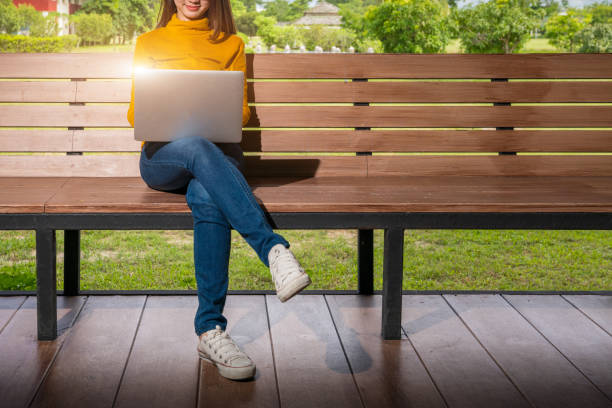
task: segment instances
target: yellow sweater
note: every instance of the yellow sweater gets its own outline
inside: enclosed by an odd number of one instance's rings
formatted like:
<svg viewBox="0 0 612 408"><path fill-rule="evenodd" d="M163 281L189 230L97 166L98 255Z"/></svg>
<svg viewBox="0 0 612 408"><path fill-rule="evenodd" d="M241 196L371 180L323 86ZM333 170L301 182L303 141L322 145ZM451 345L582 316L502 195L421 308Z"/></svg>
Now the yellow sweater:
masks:
<svg viewBox="0 0 612 408"><path fill-rule="evenodd" d="M247 103L246 59L244 51L244 43L241 38L236 35L230 35L225 41L215 44L211 43L208 38L213 31L209 26L207 17L198 20L184 21L178 19L175 12L166 26L150 31L139 36L136 41L133 59L133 68L142 67L165 69L229 70L242 70L244 74L243 116L242 127L249 121L251 113ZM127 113L127 121L134 127L134 79L132 74L131 100ZM223 38L222 32L219 38ZM143 141L141 148L145 145Z"/></svg>

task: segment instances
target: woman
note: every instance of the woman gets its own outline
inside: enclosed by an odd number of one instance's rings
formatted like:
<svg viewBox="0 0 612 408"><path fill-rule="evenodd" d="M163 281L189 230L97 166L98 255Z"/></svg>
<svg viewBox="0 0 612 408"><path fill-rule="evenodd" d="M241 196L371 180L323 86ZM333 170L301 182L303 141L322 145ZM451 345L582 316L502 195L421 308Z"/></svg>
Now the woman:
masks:
<svg viewBox="0 0 612 408"><path fill-rule="evenodd" d="M222 314L228 286L228 268L232 227L238 231L255 251L263 263L270 268L279 299L284 302L310 284L310 279L288 248L289 244L282 236L273 232L242 174L244 162L240 144L215 144L198 136L182 138L168 142L143 142L140 158L140 174L147 185L153 189L185 194L194 219L194 260L199 304L194 321L196 333L199 337L198 350L200 358L217 366L220 374L231 379L252 378L256 366L225 331L227 320ZM246 62L243 41L237 36L229 0L163 0L163 5L156 29L138 36L135 47L133 66L166 69L239 70L244 71L243 127L251 117L247 101ZM134 82L132 82L132 95L127 117L133 127L134 99Z"/></svg>

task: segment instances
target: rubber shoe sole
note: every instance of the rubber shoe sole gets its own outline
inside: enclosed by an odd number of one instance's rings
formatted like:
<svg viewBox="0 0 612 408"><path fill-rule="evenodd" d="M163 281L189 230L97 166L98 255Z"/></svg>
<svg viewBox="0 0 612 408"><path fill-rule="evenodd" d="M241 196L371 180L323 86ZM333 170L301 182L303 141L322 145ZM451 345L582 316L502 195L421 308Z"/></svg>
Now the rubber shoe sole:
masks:
<svg viewBox="0 0 612 408"><path fill-rule="evenodd" d="M300 276L292 281L287 283L283 289L277 292L277 295L281 302L285 302L291 298L302 290L310 284L311 284L311 280L307 274L301 274Z"/></svg>
<svg viewBox="0 0 612 408"><path fill-rule="evenodd" d="M214 361L205 353L198 349L199 358L217 367L219 374L226 378L234 380L241 380L250 378L254 376L256 368L255 365L251 366L243 367L233 367L225 365L222 363L218 363Z"/></svg>

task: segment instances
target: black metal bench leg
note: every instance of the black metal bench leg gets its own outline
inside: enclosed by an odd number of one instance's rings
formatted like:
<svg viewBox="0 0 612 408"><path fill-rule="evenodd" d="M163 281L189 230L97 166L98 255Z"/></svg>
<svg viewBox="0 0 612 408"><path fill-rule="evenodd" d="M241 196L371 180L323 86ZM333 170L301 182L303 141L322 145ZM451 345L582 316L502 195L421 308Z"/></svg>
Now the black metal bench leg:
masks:
<svg viewBox="0 0 612 408"><path fill-rule="evenodd" d="M37 289L37 320L38 340L54 340L57 336L57 309L56 286L56 243L55 230L51 229L36 229Z"/></svg>
<svg viewBox="0 0 612 408"><path fill-rule="evenodd" d="M64 230L64 295L73 296L78 295L80 291L80 230Z"/></svg>
<svg viewBox="0 0 612 408"><path fill-rule="evenodd" d="M403 272L403 255L404 233L403 229L399 228L385 229L384 246L383 278L382 313L382 335L384 339L401 339L401 333L402 286Z"/></svg>
<svg viewBox="0 0 612 408"><path fill-rule="evenodd" d="M373 230L369 229L358 229L358 292L361 294L373 294Z"/></svg>

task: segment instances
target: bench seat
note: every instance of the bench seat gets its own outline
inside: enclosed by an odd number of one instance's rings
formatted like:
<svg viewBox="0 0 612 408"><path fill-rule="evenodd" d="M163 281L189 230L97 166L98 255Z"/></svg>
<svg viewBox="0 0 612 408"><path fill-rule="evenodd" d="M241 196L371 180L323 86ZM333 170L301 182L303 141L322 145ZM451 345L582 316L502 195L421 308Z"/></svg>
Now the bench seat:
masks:
<svg viewBox="0 0 612 408"><path fill-rule="evenodd" d="M508 176L395 176L355 177L284 178L278 177L258 177L247 179L256 196L268 212L544 212L612 212L612 177ZM0 179L0 188L4 193L0 198L0 213L49 213L164 212L173 213L190 212L183 195L166 193L150 189L140 177L6 177Z"/></svg>

